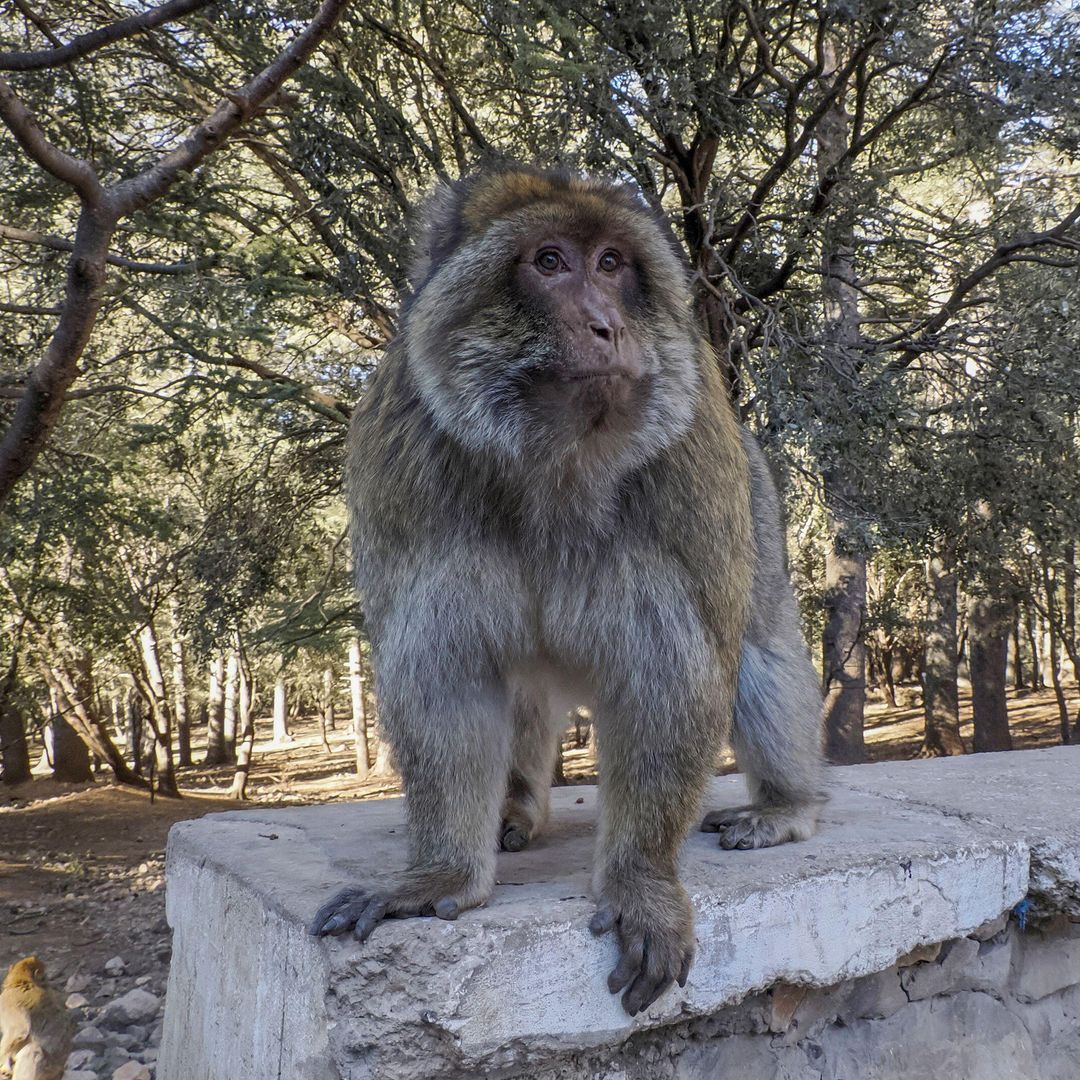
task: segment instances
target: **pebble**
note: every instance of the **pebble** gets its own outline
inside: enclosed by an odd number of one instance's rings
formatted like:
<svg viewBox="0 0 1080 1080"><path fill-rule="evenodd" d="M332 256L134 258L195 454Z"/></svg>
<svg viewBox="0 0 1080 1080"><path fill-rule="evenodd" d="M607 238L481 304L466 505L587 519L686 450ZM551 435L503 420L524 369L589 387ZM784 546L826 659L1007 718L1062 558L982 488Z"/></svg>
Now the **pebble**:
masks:
<svg viewBox="0 0 1080 1080"><path fill-rule="evenodd" d="M104 1042L105 1037L103 1032L97 1027L93 1025L86 1025L77 1031L74 1038L74 1043L75 1047L96 1047L101 1046Z"/></svg>
<svg viewBox="0 0 1080 1080"><path fill-rule="evenodd" d="M151 1080L151 1074L148 1067L143 1064L132 1060L117 1068L112 1074L112 1080Z"/></svg>
<svg viewBox="0 0 1080 1080"><path fill-rule="evenodd" d="M89 999L83 993L70 993L66 999L65 1004L68 1009L80 1009L89 1006Z"/></svg>
<svg viewBox="0 0 1080 1080"><path fill-rule="evenodd" d="M63 1075L63 1080L98 1080L98 1074L94 1071L78 1069L77 1070L69 1069Z"/></svg>
<svg viewBox="0 0 1080 1080"><path fill-rule="evenodd" d="M136 987L121 997L114 999L101 1010L98 1020L111 1027L119 1027L151 1020L156 1016L161 1002L157 996L143 989Z"/></svg>
<svg viewBox="0 0 1080 1080"><path fill-rule="evenodd" d="M126 970L126 964L122 957L116 956L105 962L104 969L107 974L114 977L122 975Z"/></svg>
<svg viewBox="0 0 1080 1080"><path fill-rule="evenodd" d="M68 1059L67 1066L68 1071L77 1071L89 1067L95 1056L94 1050L88 1048L73 1050Z"/></svg>
<svg viewBox="0 0 1080 1080"><path fill-rule="evenodd" d="M90 976L79 972L70 975L65 984L65 991L70 994L75 993L81 994L89 988L91 984L91 980Z"/></svg>

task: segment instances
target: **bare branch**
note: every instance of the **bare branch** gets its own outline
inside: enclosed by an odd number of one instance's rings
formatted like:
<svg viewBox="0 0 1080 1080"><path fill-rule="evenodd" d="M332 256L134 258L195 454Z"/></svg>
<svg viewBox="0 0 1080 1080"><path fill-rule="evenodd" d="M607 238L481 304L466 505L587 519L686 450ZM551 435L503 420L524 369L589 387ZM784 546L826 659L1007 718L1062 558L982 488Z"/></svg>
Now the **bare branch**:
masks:
<svg viewBox="0 0 1080 1080"><path fill-rule="evenodd" d="M170 0L160 6L78 36L68 43L50 49L23 51L0 52L0 70L13 71L37 70L59 66L84 56L104 46L153 28L207 6L213 0Z"/></svg>
<svg viewBox="0 0 1080 1080"><path fill-rule="evenodd" d="M216 254L185 262L169 263L139 261L110 253L106 258L106 264L133 271L169 275L180 275L197 272L215 265L220 257ZM0 238L27 244L43 246L52 250L70 252L74 251L74 244L70 241L58 236L20 229L0 224Z"/></svg>
<svg viewBox="0 0 1080 1080"><path fill-rule="evenodd" d="M103 190L91 165L62 151L48 140L35 117L26 107L7 81L0 77L0 117L29 156L50 174L75 189L84 203L98 204L103 196Z"/></svg>
<svg viewBox="0 0 1080 1080"><path fill-rule="evenodd" d="M47 306L0 302L0 312L12 314L29 315L45 315L58 316L62 309L58 306Z"/></svg>

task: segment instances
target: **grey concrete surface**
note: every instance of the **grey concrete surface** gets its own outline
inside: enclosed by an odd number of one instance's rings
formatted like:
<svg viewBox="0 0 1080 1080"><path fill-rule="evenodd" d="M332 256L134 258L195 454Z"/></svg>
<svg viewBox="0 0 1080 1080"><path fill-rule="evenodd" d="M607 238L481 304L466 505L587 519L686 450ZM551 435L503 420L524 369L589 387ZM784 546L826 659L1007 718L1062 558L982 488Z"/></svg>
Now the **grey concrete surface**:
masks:
<svg viewBox="0 0 1080 1080"><path fill-rule="evenodd" d="M885 972L921 947L970 935L979 952L979 927L1013 908L1035 883L1041 913L1058 903L1067 914L1076 896L1079 787L1069 781L1080 761L1080 749L1065 749L831 770L832 795L818 835L810 841L757 852L724 852L710 834L692 833L682 853L682 875L697 911L698 954L687 988L670 990L644 1017L627 1018L604 984L616 956L613 941L593 939L587 930L596 791L590 787L557 789L551 828L527 852L499 855L498 884L489 904L450 923L426 919L387 922L366 942L307 938L303 927L319 904L345 883L376 884L404 863L406 843L401 800L216 815L177 825L169 837L167 904L175 939L158 1080L275 1080L594 1075L559 1065L585 1055L594 1064L634 1041L721 1015L735 1004L776 986L826 988ZM712 784L708 807L745 802L741 777L722 777ZM952 968L924 976L922 997L937 993ZM915 981L889 986L889 998L915 1003ZM1065 985L1065 976L1052 972L1026 978ZM974 1002L968 1012L981 1016L986 1003Z"/></svg>

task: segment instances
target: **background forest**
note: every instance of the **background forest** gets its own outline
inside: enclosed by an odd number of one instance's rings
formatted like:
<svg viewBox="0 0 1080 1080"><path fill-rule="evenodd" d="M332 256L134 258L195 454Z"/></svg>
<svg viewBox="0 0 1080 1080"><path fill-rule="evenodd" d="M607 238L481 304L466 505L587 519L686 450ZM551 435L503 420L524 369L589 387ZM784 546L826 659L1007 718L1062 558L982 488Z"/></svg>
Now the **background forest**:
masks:
<svg viewBox="0 0 1080 1080"><path fill-rule="evenodd" d="M296 714L352 717L357 772L382 767L361 614L351 592L340 479L346 422L395 327L397 299L407 287L409 216L432 184L499 155L624 177L668 215L693 267L703 321L742 417L766 445L786 489L791 559L808 635L826 687L828 755L839 763L863 759L867 694L922 703L927 755L1010 747L1007 688L1052 688L1061 742L1077 738L1076 538L1080 529L1080 48L1080 12L1069 3L720 0L595 3L579 0L374 0L362 3L175 0L153 9L119 0L13 0L0 16L0 421L0 736L2 779L21 782L47 741L46 763L61 779L88 779L91 753L124 783L177 792L177 766L204 765L239 762L233 794L244 794L256 713L272 714L279 744ZM974 740L961 739L958 684L972 690Z"/></svg>

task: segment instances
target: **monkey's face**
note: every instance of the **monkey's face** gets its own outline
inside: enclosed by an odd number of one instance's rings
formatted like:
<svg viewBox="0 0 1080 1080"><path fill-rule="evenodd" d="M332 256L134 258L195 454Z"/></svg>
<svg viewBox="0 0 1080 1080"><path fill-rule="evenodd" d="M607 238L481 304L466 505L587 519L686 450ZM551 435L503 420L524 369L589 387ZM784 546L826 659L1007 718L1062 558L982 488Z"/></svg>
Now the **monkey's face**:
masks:
<svg viewBox="0 0 1080 1080"><path fill-rule="evenodd" d="M465 446L530 465L633 467L679 437L690 424L698 387L700 342L691 319L686 276L667 239L646 208L621 189L599 181L554 179L546 174L499 173L448 211L448 239L428 238L432 261L406 316L404 338L409 363L436 423Z"/></svg>
<svg viewBox="0 0 1080 1080"><path fill-rule="evenodd" d="M524 396L533 407L535 420L576 440L590 440L605 434L629 434L640 420L648 390L646 359L634 317L642 308L641 284L634 257L625 237L603 235L581 238L547 229L522 246L514 273L514 287L523 309L552 340L537 364L527 365L528 379Z"/></svg>

